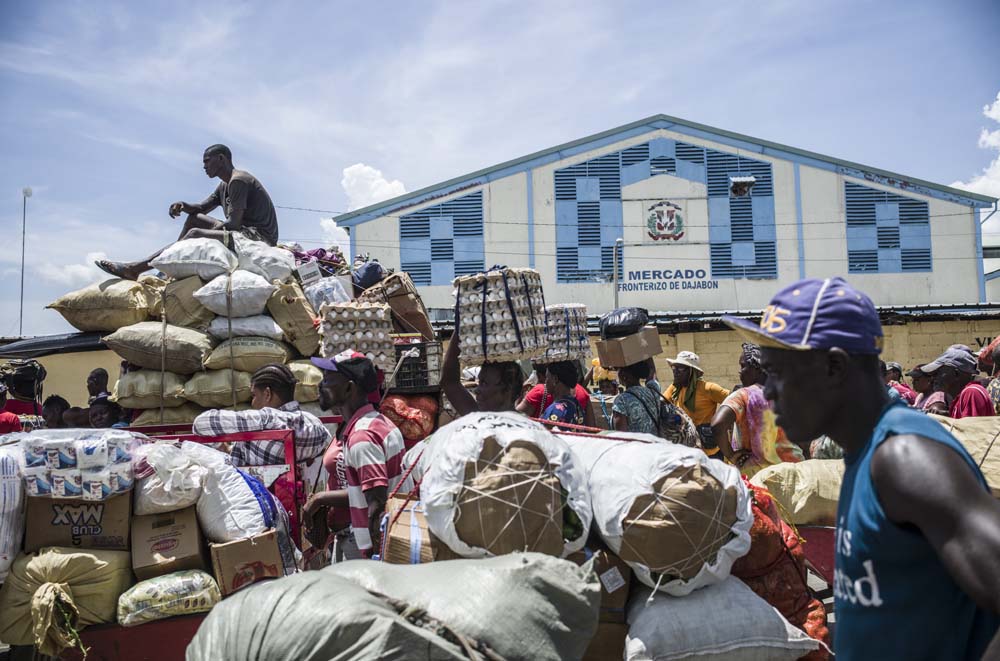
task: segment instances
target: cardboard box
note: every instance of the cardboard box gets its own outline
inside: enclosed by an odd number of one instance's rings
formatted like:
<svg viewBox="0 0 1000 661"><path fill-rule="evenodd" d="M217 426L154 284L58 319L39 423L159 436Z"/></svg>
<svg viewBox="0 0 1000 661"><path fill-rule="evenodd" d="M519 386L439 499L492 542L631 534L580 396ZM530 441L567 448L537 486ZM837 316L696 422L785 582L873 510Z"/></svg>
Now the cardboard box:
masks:
<svg viewBox="0 0 1000 661"><path fill-rule="evenodd" d="M102 501L29 497L26 514L25 552L32 552L44 547L55 546L83 549L114 550L129 550L131 507L131 493L124 493Z"/></svg>
<svg viewBox="0 0 1000 661"><path fill-rule="evenodd" d="M210 544L210 549L213 571L223 596L227 595L263 579L278 578L284 575L282 562L275 530L270 531L250 538L222 544Z"/></svg>
<svg viewBox="0 0 1000 661"><path fill-rule="evenodd" d="M656 327L648 326L637 333L623 337L597 341L596 345L601 366L605 368L618 368L641 362L647 359L662 353L662 349Z"/></svg>
<svg viewBox="0 0 1000 661"><path fill-rule="evenodd" d="M143 580L182 570L207 568L202 539L194 506L180 510L166 513L134 517L132 521L131 539L133 572L139 580Z"/></svg>
<svg viewBox="0 0 1000 661"><path fill-rule="evenodd" d="M412 499L404 505L406 498L397 496L390 499L386 505L385 525L390 526L388 531L384 533L381 550L381 561L393 564L421 564L439 560L454 559L459 557L429 531L421 502Z"/></svg>
<svg viewBox="0 0 1000 661"><path fill-rule="evenodd" d="M630 567L616 555L606 550L591 551L586 549L571 555L566 559L581 565L592 557L595 558L594 568L601 584L600 622L622 624L626 623L626 610L632 573Z"/></svg>
<svg viewBox="0 0 1000 661"><path fill-rule="evenodd" d="M583 656L583 661L604 661L616 659L623 659L628 629L626 624L599 622L597 630Z"/></svg>

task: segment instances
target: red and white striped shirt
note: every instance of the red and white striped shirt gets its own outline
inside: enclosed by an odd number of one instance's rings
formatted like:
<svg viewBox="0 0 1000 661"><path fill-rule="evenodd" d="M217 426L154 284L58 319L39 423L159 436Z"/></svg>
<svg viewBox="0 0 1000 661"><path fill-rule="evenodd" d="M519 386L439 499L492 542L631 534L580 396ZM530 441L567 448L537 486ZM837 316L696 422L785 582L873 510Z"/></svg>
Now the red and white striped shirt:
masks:
<svg viewBox="0 0 1000 661"><path fill-rule="evenodd" d="M405 451L403 436L394 424L368 404L356 411L345 427L343 438L346 451L347 481L352 530L358 547L367 558L373 548L368 526L368 506L364 491L384 486L391 493L400 480L402 458Z"/></svg>

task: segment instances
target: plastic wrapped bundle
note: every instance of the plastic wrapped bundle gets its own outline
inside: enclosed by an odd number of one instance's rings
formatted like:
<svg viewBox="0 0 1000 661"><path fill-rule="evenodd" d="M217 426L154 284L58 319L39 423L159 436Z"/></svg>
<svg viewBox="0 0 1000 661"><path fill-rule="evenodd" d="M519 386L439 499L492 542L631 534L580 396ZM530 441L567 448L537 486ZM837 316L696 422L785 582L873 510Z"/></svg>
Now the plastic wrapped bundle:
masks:
<svg viewBox="0 0 1000 661"><path fill-rule="evenodd" d="M209 611L222 599L218 585L213 577L201 570L186 570L152 578L138 583L122 594L118 600L117 615L118 623L123 626L131 626L180 615L185 615Z"/></svg>
<svg viewBox="0 0 1000 661"><path fill-rule="evenodd" d="M301 573L236 593L213 608L187 649L187 661L268 659L274 661L344 661L358 659L526 659L549 661L580 658L596 628L600 594L598 579L590 568L536 554L517 554L485 560L456 560L407 567L353 560L319 571Z"/></svg>
<svg viewBox="0 0 1000 661"><path fill-rule="evenodd" d="M587 322L587 310L585 305L579 304L561 304L546 307L546 331L548 344L543 361L547 363L565 361L588 360L592 353L588 337Z"/></svg>
<svg viewBox="0 0 1000 661"><path fill-rule="evenodd" d="M391 310L388 304L365 302L349 302L324 305L321 311L321 331L322 337L321 352L322 356L333 356L346 350L354 350L364 354L382 371L391 371L395 365L395 349L392 337L393 330Z"/></svg>
<svg viewBox="0 0 1000 661"><path fill-rule="evenodd" d="M420 489L431 531L456 553L464 557L483 557L521 551L535 551L563 557L583 548L592 517L585 476L565 442L536 423L514 413L477 413L465 416L441 428L428 441L418 469L423 479Z"/></svg>
<svg viewBox="0 0 1000 661"><path fill-rule="evenodd" d="M750 528L753 522L748 491L735 468L709 458L699 450L665 442L653 435L617 432L616 436L633 439L629 441L593 437L563 436L587 475L596 528L609 548L630 565L638 578L648 586L675 596L684 596L695 590L724 580L729 574L734 561L750 549Z"/></svg>
<svg viewBox="0 0 1000 661"><path fill-rule="evenodd" d="M485 362L498 362L536 359L544 355L547 344L544 298L540 275L534 269L516 269L501 267L484 273L456 278L454 282L456 300L456 327L460 329L462 362L466 365L480 365Z"/></svg>
<svg viewBox="0 0 1000 661"><path fill-rule="evenodd" d="M2 584L13 561L20 549L24 532L25 518L25 491L20 469L20 449L16 443L0 447L0 584Z"/></svg>
<svg viewBox="0 0 1000 661"><path fill-rule="evenodd" d="M48 496L60 498L81 498L89 500L103 500L132 489L133 484L132 461L133 451L148 438L144 435L121 429L59 429L53 430L37 430L29 434L15 435L19 442L25 487L28 496Z"/></svg>

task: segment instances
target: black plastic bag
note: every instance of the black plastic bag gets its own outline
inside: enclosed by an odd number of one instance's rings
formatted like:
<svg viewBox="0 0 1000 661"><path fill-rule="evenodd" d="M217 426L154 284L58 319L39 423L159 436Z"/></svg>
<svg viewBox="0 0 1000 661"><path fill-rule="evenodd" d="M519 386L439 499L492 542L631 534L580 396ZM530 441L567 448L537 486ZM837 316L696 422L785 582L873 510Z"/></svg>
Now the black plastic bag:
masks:
<svg viewBox="0 0 1000 661"><path fill-rule="evenodd" d="M643 308L633 307L615 309L601 317L599 324L601 339L605 340L630 335L638 332L649 323L648 310Z"/></svg>

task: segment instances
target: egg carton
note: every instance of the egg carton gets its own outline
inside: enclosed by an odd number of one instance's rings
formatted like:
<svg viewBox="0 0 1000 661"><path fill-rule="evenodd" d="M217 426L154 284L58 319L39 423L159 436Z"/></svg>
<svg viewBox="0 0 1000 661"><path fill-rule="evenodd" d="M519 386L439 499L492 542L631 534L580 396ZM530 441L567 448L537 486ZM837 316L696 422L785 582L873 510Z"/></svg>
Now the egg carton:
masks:
<svg viewBox="0 0 1000 661"><path fill-rule="evenodd" d="M534 359L544 355L547 344L544 307L544 296L539 273L531 269L518 269L505 268L458 278L454 281L456 301L456 322L461 340L461 353L463 365L476 365L488 362Z"/></svg>
<svg viewBox="0 0 1000 661"><path fill-rule="evenodd" d="M360 302L347 302L322 305L320 329L322 341L320 349L323 356L332 356L347 350L357 351L366 355L380 370L390 370L394 367L395 353L392 336L393 330L390 305L382 303Z"/></svg>
<svg viewBox="0 0 1000 661"><path fill-rule="evenodd" d="M583 360L589 360L592 353L588 337L587 318L587 310L585 305L579 304L558 304L546 307L546 331L548 344L545 356L537 361L547 363L564 361Z"/></svg>

